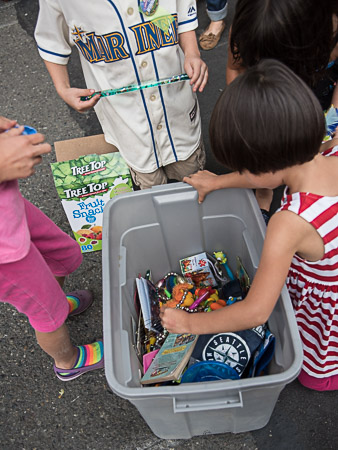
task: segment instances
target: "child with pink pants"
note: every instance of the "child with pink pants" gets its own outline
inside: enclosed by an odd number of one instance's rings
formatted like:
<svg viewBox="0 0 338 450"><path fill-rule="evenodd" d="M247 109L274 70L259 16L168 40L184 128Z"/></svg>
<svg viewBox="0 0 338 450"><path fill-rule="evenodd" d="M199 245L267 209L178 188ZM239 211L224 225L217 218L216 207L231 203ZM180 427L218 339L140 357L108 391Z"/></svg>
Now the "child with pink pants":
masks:
<svg viewBox="0 0 338 450"><path fill-rule="evenodd" d="M35 165L40 163L42 154L51 152L49 144L43 143L44 138L40 133L22 137L23 127L15 128L16 122L0 117L0 290L0 301L10 303L20 312L26 315L35 331L38 342L42 349L54 359L54 370L58 378L64 381L68 381L77 377L88 371L103 367L104 363L103 352L103 345L101 341L81 346L72 346L65 322L68 316L79 314L88 308L92 302L92 295L88 290L75 291L67 295L63 292L62 287L65 277L77 269L81 263L82 257L78 244L58 227L37 208L21 196L16 178L25 178L33 173Z"/></svg>

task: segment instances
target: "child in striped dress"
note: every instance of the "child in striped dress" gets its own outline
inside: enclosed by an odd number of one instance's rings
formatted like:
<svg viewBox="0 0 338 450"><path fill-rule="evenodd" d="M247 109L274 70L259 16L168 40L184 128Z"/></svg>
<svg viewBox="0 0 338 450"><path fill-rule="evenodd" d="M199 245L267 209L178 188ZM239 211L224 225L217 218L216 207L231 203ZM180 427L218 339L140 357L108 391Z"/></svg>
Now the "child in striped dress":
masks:
<svg viewBox="0 0 338 450"><path fill-rule="evenodd" d="M220 162L236 172L218 176L207 171L199 172L184 180L198 190L200 203L211 190L232 187L255 188L275 188L281 185L287 185L281 207L270 219L259 266L249 292L245 299L223 309L208 313L192 314L164 307L161 312L163 326L173 333L187 332L201 334L238 331L256 326L267 321L286 281L294 309L303 346L304 359L299 381L308 388L319 390L338 390L338 157L338 146L319 154L325 130L325 121L319 102L304 82L283 64L274 60L264 60L235 79L220 97L212 115L210 126L210 138L213 151Z"/></svg>

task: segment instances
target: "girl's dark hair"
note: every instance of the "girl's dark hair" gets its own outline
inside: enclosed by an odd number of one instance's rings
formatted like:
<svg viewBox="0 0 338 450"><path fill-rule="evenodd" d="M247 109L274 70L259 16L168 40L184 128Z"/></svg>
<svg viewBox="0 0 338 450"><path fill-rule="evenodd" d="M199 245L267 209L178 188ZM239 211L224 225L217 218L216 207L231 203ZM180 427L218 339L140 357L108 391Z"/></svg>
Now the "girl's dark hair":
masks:
<svg viewBox="0 0 338 450"><path fill-rule="evenodd" d="M329 62L330 53L334 46L335 40L332 18L332 14L337 12L337 0L238 0L232 25L230 45L235 61L240 62L246 68L255 65L263 58L274 58L284 63L307 83L311 86L321 74Z"/></svg>
<svg viewBox="0 0 338 450"><path fill-rule="evenodd" d="M211 117L209 130L211 146L216 158L229 169L241 172L247 170L254 174L259 174L276 171L312 160L319 150L325 131L325 119L319 102L306 84L283 64L275 60L263 60L239 76L227 87L218 100Z"/></svg>

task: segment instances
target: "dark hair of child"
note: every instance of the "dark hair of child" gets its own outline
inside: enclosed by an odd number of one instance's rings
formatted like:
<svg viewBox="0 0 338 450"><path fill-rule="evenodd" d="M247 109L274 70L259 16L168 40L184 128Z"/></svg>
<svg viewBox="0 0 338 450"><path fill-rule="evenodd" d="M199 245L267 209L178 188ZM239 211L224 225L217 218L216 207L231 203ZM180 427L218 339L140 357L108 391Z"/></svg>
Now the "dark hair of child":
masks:
<svg viewBox="0 0 338 450"><path fill-rule="evenodd" d="M227 87L218 100L211 117L209 131L212 150L220 163L232 170L241 172L246 170L254 174L273 172L310 161L318 153L325 131L325 120L320 104L308 86L286 66L277 60L263 60L255 66L248 69L240 75Z"/></svg>
<svg viewBox="0 0 338 450"><path fill-rule="evenodd" d="M232 24L230 46L235 61L240 61L245 68L255 65L262 58L274 58L284 63L290 68L308 84L313 85L317 78L326 67L329 61L330 53L335 44L332 15L337 12L337 0L238 0Z"/></svg>

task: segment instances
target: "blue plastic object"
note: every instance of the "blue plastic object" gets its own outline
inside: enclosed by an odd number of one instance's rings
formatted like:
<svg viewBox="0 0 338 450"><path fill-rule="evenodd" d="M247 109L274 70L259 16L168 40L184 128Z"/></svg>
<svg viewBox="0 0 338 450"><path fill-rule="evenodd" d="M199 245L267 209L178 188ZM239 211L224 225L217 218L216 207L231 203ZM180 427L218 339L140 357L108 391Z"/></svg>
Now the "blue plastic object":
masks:
<svg viewBox="0 0 338 450"><path fill-rule="evenodd" d="M239 376L235 369L232 368L226 364L216 361L202 361L194 364L187 369L182 376L181 383L203 382L210 381L226 380L227 379L235 380L239 379Z"/></svg>
<svg viewBox="0 0 338 450"><path fill-rule="evenodd" d="M28 126L24 126L24 132L23 130L22 135L29 135L36 134L37 132L37 130L32 127Z"/></svg>

